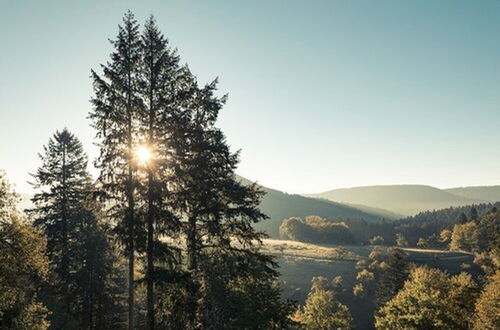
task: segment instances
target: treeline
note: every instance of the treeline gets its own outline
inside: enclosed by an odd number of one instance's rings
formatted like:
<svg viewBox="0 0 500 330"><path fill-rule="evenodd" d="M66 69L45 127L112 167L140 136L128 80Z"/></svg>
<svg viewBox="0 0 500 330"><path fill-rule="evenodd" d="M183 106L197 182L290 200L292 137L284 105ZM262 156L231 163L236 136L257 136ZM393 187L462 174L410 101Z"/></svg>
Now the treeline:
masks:
<svg viewBox="0 0 500 330"><path fill-rule="evenodd" d="M280 238L294 240L311 243L332 244L370 244L372 237L378 237L388 243L394 242L394 225L390 222L384 220L376 221L368 221L361 219L351 219L332 221L316 216L308 216L304 218L294 217L284 219L280 227Z"/></svg>
<svg viewBox="0 0 500 330"><path fill-rule="evenodd" d="M27 212L28 220L13 208L15 196L1 175L0 259L0 328L4 329L135 329L284 329L294 324L289 317L294 305L281 300L275 261L260 252L261 239L266 236L251 226L267 217L257 209L263 193L254 185L242 185L234 174L239 155L230 151L223 132L214 125L227 96L216 96L217 80L201 87L186 65L182 65L176 51L172 49L151 17L141 29L131 12L127 12L115 40L111 40L113 51L108 61L91 74L94 90L89 117L96 132L96 143L101 153L95 162L99 175L95 183L87 171L87 157L78 138L66 129L56 132L40 153L41 166L33 173L31 182L37 193L33 197L34 208Z"/></svg>
<svg viewBox="0 0 500 330"><path fill-rule="evenodd" d="M422 212L414 216L396 221L387 221L383 219L376 221L367 221L363 219L342 219L330 220L316 216L308 216L304 218L292 217L283 220L279 230L282 238L312 243L335 244L385 245L389 246L431 248L446 249L451 248L455 250L461 249L471 252L471 248L457 242L457 239L465 240L464 232L476 233L466 239L470 240L484 240L483 235L476 232L480 226L480 220L484 215L496 212L500 207L500 201L493 204L489 203L457 207L452 207L442 210ZM454 237L456 242L451 243ZM453 231L457 229L453 237ZM456 225L465 225L456 227Z"/></svg>
<svg viewBox="0 0 500 330"><path fill-rule="evenodd" d="M426 240L428 245L434 247L445 247L440 242L439 234L446 229L452 229L455 224L462 224L470 221L477 221L480 217L494 208L500 209L500 202L492 204L488 203L456 207L452 207L440 210L422 212L416 215L394 222L395 226L395 231L404 236L409 246L416 246L420 239Z"/></svg>
<svg viewBox="0 0 500 330"><path fill-rule="evenodd" d="M285 239L295 240L305 242L309 242L335 244L350 244L354 243L354 236L348 226L345 222L332 222L317 216L308 216L303 219L296 217L285 219L280 226L280 236Z"/></svg>

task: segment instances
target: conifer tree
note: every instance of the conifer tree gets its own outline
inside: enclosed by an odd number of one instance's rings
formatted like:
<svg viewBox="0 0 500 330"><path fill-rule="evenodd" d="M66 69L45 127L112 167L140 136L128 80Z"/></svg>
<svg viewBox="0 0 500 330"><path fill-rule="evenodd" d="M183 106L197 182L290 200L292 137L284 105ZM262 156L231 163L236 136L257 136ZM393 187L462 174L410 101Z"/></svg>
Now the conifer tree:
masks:
<svg viewBox="0 0 500 330"><path fill-rule="evenodd" d="M32 184L37 191L32 200L36 207L30 211L34 218L34 224L45 232L48 242L48 253L51 261L65 288L69 282L70 260L74 254L70 245L70 240L74 239L74 226L75 216L88 193L90 182L90 177L87 171L87 157L83 150L81 142L71 133L66 128L55 133L44 148L44 154L39 154L42 164L33 175L34 180Z"/></svg>
<svg viewBox="0 0 500 330"><path fill-rule="evenodd" d="M107 239L96 217L100 207L92 202L93 187L87 169L87 157L79 140L66 129L55 133L40 156L43 165L34 174L34 187L38 190L33 199L35 206L30 212L34 217L34 223L44 231L48 242L50 260L58 276L58 282L54 283L47 294L51 303L50 307L54 310L52 318L54 327L84 327L90 329L105 328L106 322L96 317L99 310L101 315L112 314L114 303L107 292L108 281L113 261Z"/></svg>
<svg viewBox="0 0 500 330"><path fill-rule="evenodd" d="M75 285L75 304L73 308L79 317L79 323L82 328L89 329L111 329L118 323L123 323L122 313L126 311L121 307L124 303L122 297L125 293L126 281L121 268L117 267L118 260L115 251L108 237L108 230L102 222L100 212L103 207L93 200L87 200L77 216L78 240L74 242L76 254L80 265L75 271L74 277Z"/></svg>
<svg viewBox="0 0 500 330"><path fill-rule="evenodd" d="M459 224L464 224L469 221L468 220L467 217L464 212L461 212L456 222Z"/></svg>
<svg viewBox="0 0 500 330"><path fill-rule="evenodd" d="M477 222L479 219L478 212L476 208L474 207L473 207L470 209L469 218L472 222L473 221Z"/></svg>
<svg viewBox="0 0 500 330"><path fill-rule="evenodd" d="M136 241L140 227L136 216L137 180L136 176L137 160L134 156L134 151L137 146L137 118L140 112L141 102L137 95L140 82L139 75L139 67L141 52L141 40L139 34L139 27L133 15L130 11L125 14L116 39L112 43L114 50L111 56L111 61L102 66L102 76L92 70L92 76L95 94L92 100L94 108L90 115L97 132L100 149L100 155L95 165L100 169L99 184L104 193L103 197L112 203L113 207L110 212L116 223L116 232L125 246L128 260L128 329L134 328L134 272Z"/></svg>
<svg viewBox="0 0 500 330"><path fill-rule="evenodd" d="M188 317L192 322L187 328L209 327L221 321L218 314L214 312L214 302L222 303L213 297L224 291L223 289L214 289L212 285L218 283L224 286L237 276L230 269L240 267L241 275L249 278L256 269L266 269L268 276L273 277L272 260L259 252L260 241L265 235L254 230L252 224L265 219L258 207L262 193L255 185L245 186L236 179L234 172L238 162L238 154L230 151L223 133L215 125L219 112L227 98L215 96L217 80L200 89L188 69L184 68L184 90L185 100L183 117L185 121L178 124L183 131L173 143L177 150L175 154L176 182L176 189L175 199L183 221L182 229L186 240L186 257L187 269L191 279L186 310ZM221 275L220 270L215 277L213 271L221 266L213 263L220 262L221 258L224 262L226 275ZM224 283L215 282L211 279L225 279ZM257 281L265 281L264 277L257 277Z"/></svg>
<svg viewBox="0 0 500 330"><path fill-rule="evenodd" d="M142 36L142 55L140 65L140 75L141 83L140 94L143 104L142 111L139 121L140 135L142 139L143 148L148 150L150 157L143 165L146 173L145 182L142 192L142 197L144 201L144 211L146 223L146 271L147 293L147 320L149 329L154 329L155 316L154 309L155 301L154 294L155 260L165 262L170 256L171 248L158 238L162 237L176 229L174 218L169 211L167 184L170 180L169 169L170 138L172 134L173 125L171 125L172 118L176 111L177 81L179 69L179 58L176 53L169 48L167 40L159 30L152 15L146 22Z"/></svg>

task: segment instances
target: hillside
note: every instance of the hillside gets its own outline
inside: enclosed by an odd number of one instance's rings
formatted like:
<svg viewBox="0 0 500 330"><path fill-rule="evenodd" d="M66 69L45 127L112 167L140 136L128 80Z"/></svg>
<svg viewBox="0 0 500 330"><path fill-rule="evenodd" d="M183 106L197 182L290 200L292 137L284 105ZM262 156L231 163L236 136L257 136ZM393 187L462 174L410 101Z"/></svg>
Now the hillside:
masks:
<svg viewBox="0 0 500 330"><path fill-rule="evenodd" d="M256 228L264 230L272 237L279 237L279 227L283 219L294 216L302 217L310 215L317 215L332 220L340 218L362 218L366 220L376 220L381 217L376 214L362 211L353 207L330 201L289 194L276 190L261 186L266 193L260 205L261 211L271 218L258 224L257 223ZM239 177L242 182L246 184L250 184L249 180Z"/></svg>
<svg viewBox="0 0 500 330"><path fill-rule="evenodd" d="M434 187L422 185L382 185L380 186L372 186L337 189L313 195L306 195L310 197L323 198L341 203L346 203L382 209L395 213L407 216L416 214L423 211L472 204L481 202L481 200L459 196L443 190Z"/></svg>
<svg viewBox="0 0 500 330"><path fill-rule="evenodd" d="M471 199L481 200L489 202L496 202L500 201L500 184L495 186L481 186L461 187L445 189L445 191L453 194L459 196Z"/></svg>

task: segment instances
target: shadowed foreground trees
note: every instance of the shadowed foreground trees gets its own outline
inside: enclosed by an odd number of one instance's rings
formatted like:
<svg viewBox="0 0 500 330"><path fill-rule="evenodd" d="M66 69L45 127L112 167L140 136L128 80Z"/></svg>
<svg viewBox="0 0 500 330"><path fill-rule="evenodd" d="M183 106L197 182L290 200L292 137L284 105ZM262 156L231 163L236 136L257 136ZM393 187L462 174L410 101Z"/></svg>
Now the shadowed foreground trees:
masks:
<svg viewBox="0 0 500 330"><path fill-rule="evenodd" d="M2 172L0 172L0 329L47 329L50 324L47 319L50 313L45 305L38 298L42 284L48 279L49 263L45 253L46 241L16 209L17 197L11 189Z"/></svg>
<svg viewBox="0 0 500 330"><path fill-rule="evenodd" d="M79 140L66 129L55 133L44 148L44 153L40 154L42 164L33 176L34 180L33 185L37 192L33 198L34 208L28 212L33 217L35 226L41 229L47 239L47 250L53 272L50 282L44 288L42 298L53 312L50 319L52 326L63 328L72 327L76 328L97 329L110 328L112 323L116 321L119 301L112 289L113 281L115 257L104 228L99 218L101 206L93 198L94 189L87 171L87 157Z"/></svg>

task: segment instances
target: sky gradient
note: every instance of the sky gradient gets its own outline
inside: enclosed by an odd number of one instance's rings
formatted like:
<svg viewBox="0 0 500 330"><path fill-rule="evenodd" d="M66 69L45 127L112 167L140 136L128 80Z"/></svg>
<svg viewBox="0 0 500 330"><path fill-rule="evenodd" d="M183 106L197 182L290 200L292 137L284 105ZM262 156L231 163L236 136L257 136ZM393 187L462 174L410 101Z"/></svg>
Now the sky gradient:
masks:
<svg viewBox="0 0 500 330"><path fill-rule="evenodd" d="M91 159L98 153L93 143L94 132L87 118L92 92L90 70L107 60L111 49L108 38L114 38L123 13L130 8L141 22L154 13L163 32L202 83L219 76L221 93L230 94L219 121L233 150L242 149L238 173L263 185L293 193L313 193L335 188L379 184L426 184L444 188L458 186L500 184L500 1L435 0L421 1L138 1L0 1L0 166L20 192L31 192L28 172L34 172L39 164L37 154L56 129L68 128L81 139Z"/></svg>

